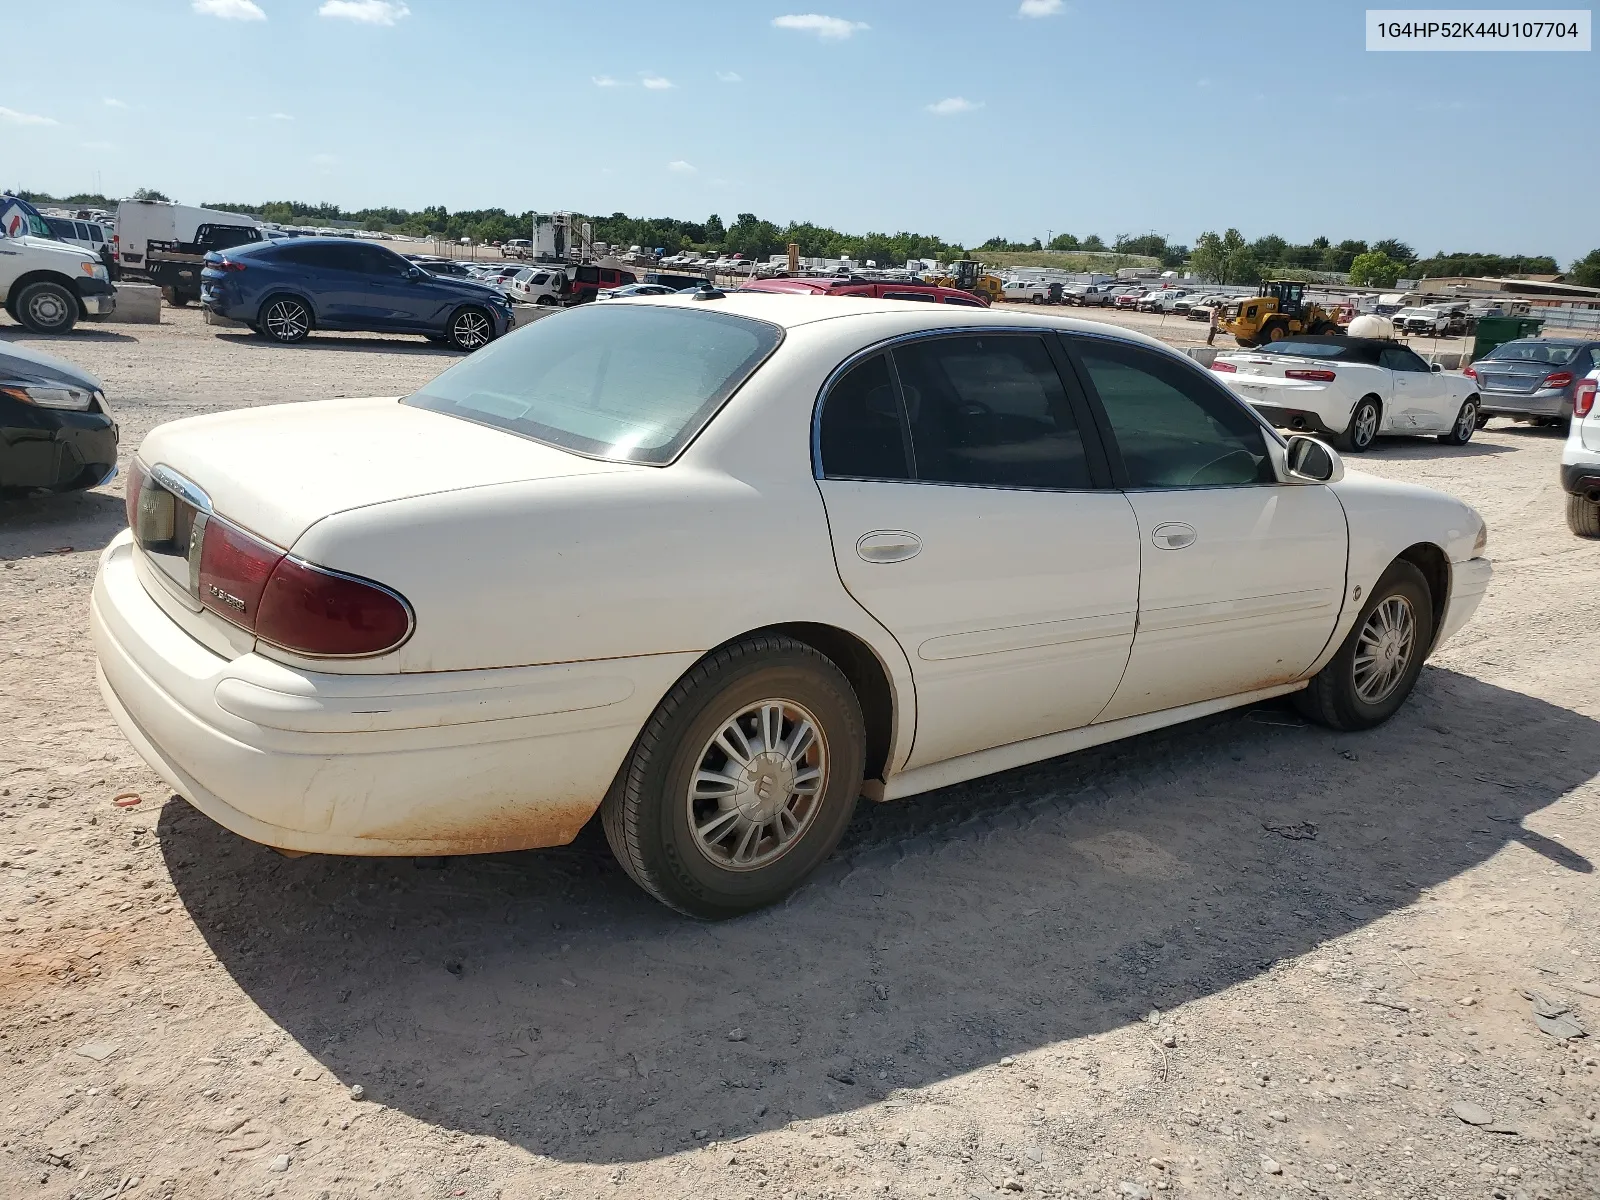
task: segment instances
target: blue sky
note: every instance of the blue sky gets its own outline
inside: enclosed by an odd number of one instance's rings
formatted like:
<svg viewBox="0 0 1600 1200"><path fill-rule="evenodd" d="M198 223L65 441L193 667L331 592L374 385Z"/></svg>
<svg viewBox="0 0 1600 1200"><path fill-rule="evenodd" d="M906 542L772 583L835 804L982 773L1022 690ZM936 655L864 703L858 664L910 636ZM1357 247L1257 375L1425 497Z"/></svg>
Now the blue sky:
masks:
<svg viewBox="0 0 1600 1200"><path fill-rule="evenodd" d="M1146 3L1133 0L586 0L79 0L37 3L7 21L7 66L0 80L0 185L59 192L154 187L185 201L299 199L410 207L561 209L699 218L750 211L771 220L807 219L856 232L915 230L973 244L986 238L1159 232L1188 243L1202 230L1236 225L1248 236L1402 238L1422 252L1462 249L1581 256L1600 244L1595 54L1366 53L1362 4Z"/></svg>

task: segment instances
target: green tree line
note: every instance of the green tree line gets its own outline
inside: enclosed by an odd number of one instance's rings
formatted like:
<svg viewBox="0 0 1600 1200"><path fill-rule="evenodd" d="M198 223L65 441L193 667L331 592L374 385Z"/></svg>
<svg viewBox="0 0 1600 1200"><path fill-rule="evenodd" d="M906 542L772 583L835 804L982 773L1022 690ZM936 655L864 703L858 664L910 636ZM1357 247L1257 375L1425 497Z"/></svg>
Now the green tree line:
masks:
<svg viewBox="0 0 1600 1200"><path fill-rule="evenodd" d="M597 240L624 246L660 247L672 254L691 248L763 259L797 242L802 256L900 264L910 258L949 259L987 252L1111 252L1154 257L1170 270L1185 266L1203 278L1226 284L1253 285L1265 275L1320 271L1349 274L1352 283L1391 286L1398 277L1485 276L1558 273L1554 257L1440 251L1425 259L1398 239L1333 241L1324 236L1300 245L1273 233L1247 241L1237 229L1203 233L1192 248L1155 233L1116 235L1109 245L1100 235L1058 234L1044 246L1038 238L1020 242L996 236L970 248L930 235L907 232L854 234L807 222L774 223L742 212L728 225L716 214L698 222L666 217L642 218L618 213L586 216ZM450 211L439 205L416 211L389 207L347 210L334 203L281 200L263 203L207 202L206 207L242 213L283 224L353 222L366 229L453 240L467 236L484 243L530 237L534 212L511 213L501 208ZM115 209L116 200L100 194L80 193L61 197L18 189L15 193L32 202ZM1599 248L1568 266L1568 282L1600 287ZM140 188L134 197L167 200L162 192Z"/></svg>

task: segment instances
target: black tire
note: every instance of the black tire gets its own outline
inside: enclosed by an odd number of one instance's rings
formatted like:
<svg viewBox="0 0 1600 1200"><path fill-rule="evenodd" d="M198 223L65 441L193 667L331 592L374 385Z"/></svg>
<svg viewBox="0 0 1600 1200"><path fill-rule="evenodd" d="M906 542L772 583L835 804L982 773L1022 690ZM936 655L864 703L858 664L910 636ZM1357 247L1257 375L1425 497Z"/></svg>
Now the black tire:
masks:
<svg viewBox="0 0 1600 1200"><path fill-rule="evenodd" d="M1473 434L1479 426L1478 417L1478 400L1476 396L1471 396L1464 402L1449 432L1438 435L1438 441L1448 445L1463 446L1469 443Z"/></svg>
<svg viewBox="0 0 1600 1200"><path fill-rule="evenodd" d="M304 340L310 331L313 323L313 316L307 303L296 296L282 294L269 297L262 305L257 323L267 338L280 344L294 344Z"/></svg>
<svg viewBox="0 0 1600 1200"><path fill-rule="evenodd" d="M71 331L79 317L78 299L66 286L47 280L26 285L18 294L14 302L14 316L26 328L36 334L64 334Z"/></svg>
<svg viewBox="0 0 1600 1200"><path fill-rule="evenodd" d="M451 315L446 335L449 344L459 350L469 353L486 345L495 338L493 317L485 310L476 306L465 306Z"/></svg>
<svg viewBox="0 0 1600 1200"><path fill-rule="evenodd" d="M553 296L546 294L538 297L535 302L538 306L555 306L557 302Z"/></svg>
<svg viewBox="0 0 1600 1200"><path fill-rule="evenodd" d="M1282 321L1274 321L1264 326L1261 332L1260 342L1270 344L1285 339L1289 334L1287 323Z"/></svg>
<svg viewBox="0 0 1600 1200"><path fill-rule="evenodd" d="M1403 560L1392 563L1374 587L1344 643L1327 665L1312 678L1307 688L1293 696L1296 707L1308 719L1337 730L1350 731L1371 728L1389 719L1405 700L1415 684L1434 638L1432 598L1426 579L1417 567ZM1356 678L1356 657L1376 611L1392 598L1403 602L1412 617L1412 637L1405 662L1388 690L1370 699L1363 695Z"/></svg>
<svg viewBox="0 0 1600 1200"><path fill-rule="evenodd" d="M1040 304L1044 303L1043 297L1034 294L1031 298L1031 302L1034 304Z"/></svg>
<svg viewBox="0 0 1600 1200"><path fill-rule="evenodd" d="M1336 447L1344 452L1361 453L1371 448L1376 440L1378 427L1381 421L1381 403L1377 397L1369 395L1361 399L1353 409L1347 428L1335 438ZM1364 419L1367 408L1371 410L1370 420Z"/></svg>
<svg viewBox="0 0 1600 1200"><path fill-rule="evenodd" d="M1318 336L1337 336L1340 332L1340 328L1336 323L1330 322L1322 322L1313 329L1312 333Z"/></svg>
<svg viewBox="0 0 1600 1200"><path fill-rule="evenodd" d="M863 778L865 734L859 700L836 664L809 646L784 636L760 635L726 645L707 656L675 685L648 720L601 807L602 826L614 853L631 878L659 901L690 916L710 920L734 917L778 902L801 884L833 851L852 816ZM767 864L738 869L715 860L694 830L694 805L710 805L706 812L730 811L710 797L690 800L690 784L720 751L711 742L717 731L750 707L770 698L806 711L820 730L823 783L786 850L777 842L766 852L776 854ZM805 797L785 790L784 811L802 810ZM754 850L769 841L766 825L758 826ZM768 776L746 793L753 803L756 787L771 785ZM732 838L743 826L737 821L724 836Z"/></svg>
<svg viewBox="0 0 1600 1200"><path fill-rule="evenodd" d="M1478 430L1482 429L1487 425L1491 418L1490 414L1485 413L1480 410L1476 418L1475 425Z"/></svg>
<svg viewBox="0 0 1600 1200"><path fill-rule="evenodd" d="M1591 539L1600 539L1600 503L1580 495L1569 495L1567 499L1566 516L1569 527L1576 536Z"/></svg>
<svg viewBox="0 0 1600 1200"><path fill-rule="evenodd" d="M190 301L189 293L181 292L176 287L163 287L162 295L167 304L173 307L186 307Z"/></svg>

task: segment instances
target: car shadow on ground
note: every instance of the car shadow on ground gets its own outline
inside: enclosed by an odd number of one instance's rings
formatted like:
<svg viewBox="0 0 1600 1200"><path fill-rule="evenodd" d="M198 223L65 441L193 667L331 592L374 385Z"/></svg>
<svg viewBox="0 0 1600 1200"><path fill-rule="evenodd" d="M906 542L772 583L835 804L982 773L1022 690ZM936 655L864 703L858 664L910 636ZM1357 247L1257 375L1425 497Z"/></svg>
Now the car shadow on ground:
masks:
<svg viewBox="0 0 1600 1200"><path fill-rule="evenodd" d="M10 560L101 549L127 525L123 498L99 491L81 491L63 494L40 494L28 498L0 500L0 559Z"/></svg>
<svg viewBox="0 0 1600 1200"><path fill-rule="evenodd" d="M0 341L25 340L36 349L65 356L74 341L114 342L134 343L140 341L136 336L97 328L86 328L80 324L67 334L37 334L18 324L0 325Z"/></svg>
<svg viewBox="0 0 1600 1200"><path fill-rule="evenodd" d="M320 336L314 332L300 342L288 345L277 343L247 331L216 333L218 339L246 349L268 350L278 354L299 351L326 351L400 353L449 358L465 357L464 352L404 335L387 337Z"/></svg>
<svg viewBox="0 0 1600 1200"><path fill-rule="evenodd" d="M1237 984L1409 904L1429 888L1519 842L1563 870L1591 873L1587 859L1519 822L1600 772L1600 721L1451 671L1428 668L1412 701L1385 728L1351 736L1304 724L1287 704L1264 705L884 806L862 805L841 849L815 880L780 907L723 925L696 924L655 905L627 880L591 829L563 849L453 860L434 870L409 860L287 859L234 837L179 801L164 806L158 836L179 895L219 961L253 1002L346 1084L362 1083L368 1097L444 1128L499 1137L558 1160L621 1163L845 1111L1051 1043L1091 1035Z"/></svg>
<svg viewBox="0 0 1600 1200"><path fill-rule="evenodd" d="M1345 463L1358 468L1366 454L1387 461L1427 461L1445 458L1459 458L1490 457L1518 452L1516 447L1473 440L1464 445L1452 445L1441 443L1431 436L1397 438L1382 437L1365 455L1346 455Z"/></svg>

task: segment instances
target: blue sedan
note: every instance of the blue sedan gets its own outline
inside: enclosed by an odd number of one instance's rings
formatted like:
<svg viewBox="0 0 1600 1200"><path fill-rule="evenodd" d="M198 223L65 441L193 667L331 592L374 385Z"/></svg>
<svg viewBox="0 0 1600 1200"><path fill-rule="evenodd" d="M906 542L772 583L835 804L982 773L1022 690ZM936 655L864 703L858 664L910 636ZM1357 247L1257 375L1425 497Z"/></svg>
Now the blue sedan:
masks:
<svg viewBox="0 0 1600 1200"><path fill-rule="evenodd" d="M212 313L242 322L269 339L288 345L303 340L313 329L423 334L433 341L470 352L509 331L515 324L511 304L499 290L468 279L437 276L384 247L342 238L304 238L253 243L206 255L200 300Z"/></svg>

